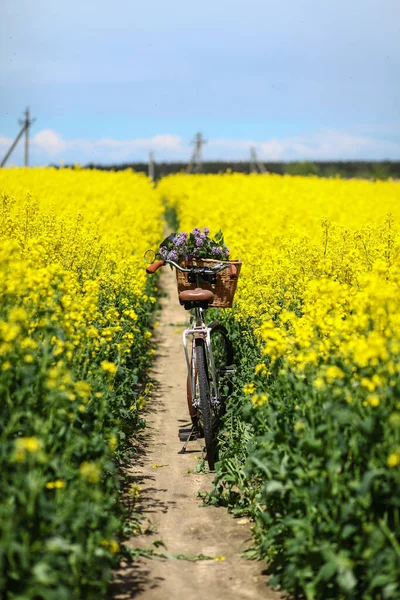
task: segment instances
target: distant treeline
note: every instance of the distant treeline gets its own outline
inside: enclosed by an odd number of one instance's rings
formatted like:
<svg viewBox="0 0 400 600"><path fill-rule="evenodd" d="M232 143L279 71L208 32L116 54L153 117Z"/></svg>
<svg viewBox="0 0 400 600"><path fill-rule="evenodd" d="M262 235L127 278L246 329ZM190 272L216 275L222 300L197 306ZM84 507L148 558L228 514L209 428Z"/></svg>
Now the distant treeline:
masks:
<svg viewBox="0 0 400 600"><path fill-rule="evenodd" d="M400 161L336 161L316 162L305 161L301 162L266 162L262 163L267 171L273 173L308 176L312 175L324 177L332 177L374 179L384 180L389 178L400 179ZM211 161L202 163L202 173L217 173L231 171L249 173L255 168L247 161L232 162L228 161ZM155 180L170 174L187 170L187 163L179 162L162 162L154 164ZM148 173L148 163L140 162L136 163L125 163L112 165L88 164L84 168L116 171L131 168L136 171Z"/></svg>

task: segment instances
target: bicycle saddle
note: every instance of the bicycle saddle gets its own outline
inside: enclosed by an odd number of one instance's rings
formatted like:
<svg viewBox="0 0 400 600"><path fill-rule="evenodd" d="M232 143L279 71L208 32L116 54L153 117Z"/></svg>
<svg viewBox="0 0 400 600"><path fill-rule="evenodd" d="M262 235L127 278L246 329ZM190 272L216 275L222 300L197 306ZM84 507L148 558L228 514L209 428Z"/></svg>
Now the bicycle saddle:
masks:
<svg viewBox="0 0 400 600"><path fill-rule="evenodd" d="M200 288L196 288L193 290L185 290L179 293L179 300L181 304L188 302L203 302L212 303L214 299L214 295L212 291Z"/></svg>

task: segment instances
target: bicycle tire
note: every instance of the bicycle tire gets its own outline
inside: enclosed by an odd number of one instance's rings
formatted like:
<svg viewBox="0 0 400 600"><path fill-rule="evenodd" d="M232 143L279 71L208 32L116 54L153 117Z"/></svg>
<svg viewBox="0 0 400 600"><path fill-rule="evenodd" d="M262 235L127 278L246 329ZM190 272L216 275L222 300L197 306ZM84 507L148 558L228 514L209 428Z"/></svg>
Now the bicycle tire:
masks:
<svg viewBox="0 0 400 600"><path fill-rule="evenodd" d="M210 335L211 345L215 368L219 378L218 386L219 390L220 403L219 418L224 414L226 406L225 403L225 397L231 393L232 382L229 380L227 385L228 391L226 392L222 389L221 382L223 367L227 367L233 365L233 348L226 327L217 322L213 322L209 326L211 330ZM217 423L215 427L219 428L219 423Z"/></svg>
<svg viewBox="0 0 400 600"><path fill-rule="evenodd" d="M200 338L195 340L195 344L193 360L195 361L195 397L196 407L193 403L189 376L187 380L187 399L189 414L198 436L205 438L207 457L210 470L214 468L217 452L216 438L221 419L225 411L225 397L231 392L231 379L224 379L223 367L232 366L233 356L233 351L226 327L217 322L209 324L211 346L217 378L216 382L212 382L212 368L208 361L209 357L204 340ZM211 391L214 386L219 391L215 394L219 397L219 403L213 405L211 398ZM199 376L199 354L202 371L201 384Z"/></svg>
<svg viewBox="0 0 400 600"><path fill-rule="evenodd" d="M206 456L210 471L215 468L215 439L213 433L213 424L210 391L209 375L205 347L204 339L195 339L195 348L197 367L197 372L199 387L199 400L200 418L204 435L206 450Z"/></svg>
<svg viewBox="0 0 400 600"><path fill-rule="evenodd" d="M187 402L188 410L192 424L195 430L198 437L203 437L203 432L201 424L199 418L198 409L193 404L192 392L191 387L191 380L188 374L186 383L187 393ZM195 361L195 390L198 389L197 364L194 356L193 360ZM198 396L198 392L199 391L195 392L195 396Z"/></svg>

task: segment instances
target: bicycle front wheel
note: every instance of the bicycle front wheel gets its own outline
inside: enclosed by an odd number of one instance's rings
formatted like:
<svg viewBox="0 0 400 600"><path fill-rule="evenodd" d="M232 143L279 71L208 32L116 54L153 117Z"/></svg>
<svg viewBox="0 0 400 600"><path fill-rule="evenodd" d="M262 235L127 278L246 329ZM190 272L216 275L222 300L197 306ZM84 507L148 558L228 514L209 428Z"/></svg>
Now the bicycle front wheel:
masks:
<svg viewBox="0 0 400 600"><path fill-rule="evenodd" d="M200 420L204 434L205 445L206 447L207 460L210 470L213 470L215 465L215 439L213 433L213 416L211 404L210 381L206 354L205 343L203 339L196 339L196 344L195 349L196 353L197 373L199 389L199 404Z"/></svg>

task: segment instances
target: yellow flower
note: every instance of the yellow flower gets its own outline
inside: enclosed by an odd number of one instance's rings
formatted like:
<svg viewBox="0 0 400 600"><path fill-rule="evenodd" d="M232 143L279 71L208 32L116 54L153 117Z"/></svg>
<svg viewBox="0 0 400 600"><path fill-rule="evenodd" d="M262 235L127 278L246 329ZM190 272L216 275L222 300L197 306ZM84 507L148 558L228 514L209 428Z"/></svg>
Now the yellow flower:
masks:
<svg viewBox="0 0 400 600"><path fill-rule="evenodd" d="M258 375L258 374L265 375L267 372L267 368L265 364L266 363L260 363L256 365L255 370L255 374Z"/></svg>
<svg viewBox="0 0 400 600"><path fill-rule="evenodd" d="M268 402L268 395L264 393L260 394L253 394L251 398L251 401L253 405L259 408Z"/></svg>
<svg viewBox="0 0 400 600"><path fill-rule="evenodd" d="M119 552L120 548L120 547L117 541L113 539L103 539L101 543L101 545L105 547L110 553L114 555Z"/></svg>
<svg viewBox="0 0 400 600"><path fill-rule="evenodd" d="M137 485L133 484L130 488L129 491L129 495L130 495L134 498L139 498L141 489L139 485Z"/></svg>
<svg viewBox="0 0 400 600"><path fill-rule="evenodd" d="M11 342L15 340L20 332L21 329L19 325L10 324L3 322L4 323L0 323L0 336L4 341L5 342Z"/></svg>
<svg viewBox="0 0 400 600"><path fill-rule="evenodd" d="M90 395L91 391L91 386L88 382L84 381L77 381L75 384L75 389L84 400L87 400Z"/></svg>
<svg viewBox="0 0 400 600"><path fill-rule="evenodd" d="M250 395L254 393L255 389L255 384L253 382L246 384L243 388L243 390L246 395Z"/></svg>
<svg viewBox="0 0 400 600"><path fill-rule="evenodd" d="M106 361L102 361L101 364L101 368L107 373L111 373L109 374L114 375L117 371L117 365L116 365L112 362Z"/></svg>
<svg viewBox="0 0 400 600"><path fill-rule="evenodd" d="M326 376L328 383L332 383L336 379L343 379L344 377L344 372L338 367L334 365L332 365L327 368L326 372Z"/></svg>
<svg viewBox="0 0 400 600"><path fill-rule="evenodd" d="M26 322L29 318L29 316L27 312L23 307L19 306L18 306L11 309L8 314L8 318L10 322L15 323L22 323Z"/></svg>
<svg viewBox="0 0 400 600"><path fill-rule="evenodd" d="M42 447L42 442L38 439L34 437L23 437L15 439L15 451L14 449L13 459L18 462L22 462L26 457L27 453L35 454L39 453Z"/></svg>
<svg viewBox="0 0 400 600"><path fill-rule="evenodd" d="M372 392L376 389L376 385L375 382L367 378L362 378L360 384L361 382L361 386L365 388L369 391Z"/></svg>
<svg viewBox="0 0 400 600"><path fill-rule="evenodd" d="M108 443L109 449L113 452L115 451L118 445L118 439L116 435L114 434L113 434L109 436Z"/></svg>
<svg viewBox="0 0 400 600"><path fill-rule="evenodd" d="M367 403L372 407L378 407L380 403L380 399L379 398L376 394L372 394L367 397Z"/></svg>
<svg viewBox="0 0 400 600"><path fill-rule="evenodd" d="M45 487L48 489L61 489L65 487L65 483L63 480L57 479L59 480L54 480L56 481L46 483Z"/></svg>
<svg viewBox="0 0 400 600"><path fill-rule="evenodd" d="M144 396L140 395L138 398L138 402L137 404L139 409L143 409L146 403L146 398Z"/></svg>
<svg viewBox="0 0 400 600"><path fill-rule="evenodd" d="M22 449L34 453L40 450L42 446L42 442L38 439L34 437L23 437L21 438L17 438L15 444L17 449Z"/></svg>
<svg viewBox="0 0 400 600"><path fill-rule="evenodd" d="M387 465L390 467L395 467L399 465L400 465L400 451L395 451L388 456L387 461Z"/></svg>
<svg viewBox="0 0 400 600"><path fill-rule="evenodd" d="M84 461L80 464L79 471L82 478L87 480L88 482L93 484L98 483L100 479L101 471L99 465L93 462Z"/></svg>

